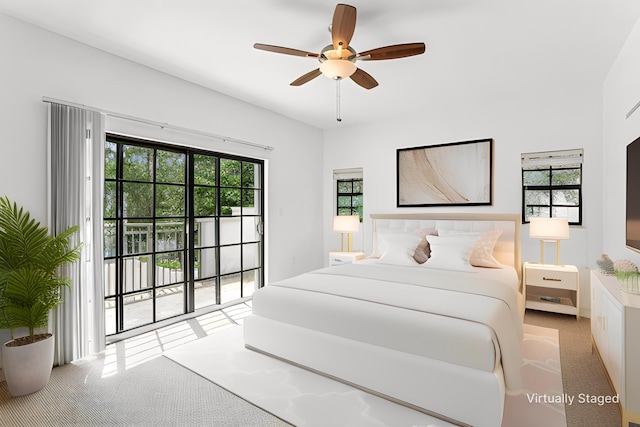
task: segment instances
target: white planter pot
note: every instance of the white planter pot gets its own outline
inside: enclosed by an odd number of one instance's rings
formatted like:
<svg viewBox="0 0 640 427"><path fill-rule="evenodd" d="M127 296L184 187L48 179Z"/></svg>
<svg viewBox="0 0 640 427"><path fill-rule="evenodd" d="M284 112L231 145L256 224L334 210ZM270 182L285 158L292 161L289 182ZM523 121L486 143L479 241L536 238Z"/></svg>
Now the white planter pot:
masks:
<svg viewBox="0 0 640 427"><path fill-rule="evenodd" d="M13 396L21 396L33 393L40 390L45 387L48 382L53 367L54 345L54 337L52 334L50 337L32 344L14 347L8 347L6 342L2 347L2 354L3 368L9 392Z"/></svg>

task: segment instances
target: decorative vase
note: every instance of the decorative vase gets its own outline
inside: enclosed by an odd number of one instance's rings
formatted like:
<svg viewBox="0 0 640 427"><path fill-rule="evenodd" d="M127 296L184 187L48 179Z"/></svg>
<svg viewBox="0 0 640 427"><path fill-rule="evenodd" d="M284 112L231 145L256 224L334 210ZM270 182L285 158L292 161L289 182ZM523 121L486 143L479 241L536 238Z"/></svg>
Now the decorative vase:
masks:
<svg viewBox="0 0 640 427"><path fill-rule="evenodd" d="M54 346L54 336L50 333L48 337L34 343L17 346L8 346L12 341L3 344L2 349L2 360L5 377L10 394L15 397L30 394L40 390L46 386L50 377L53 366Z"/></svg>
<svg viewBox="0 0 640 427"><path fill-rule="evenodd" d="M621 285L621 291L632 294L640 294L640 272L635 264L628 260L619 260L614 262L615 275Z"/></svg>
<svg viewBox="0 0 640 427"><path fill-rule="evenodd" d="M632 294L640 294L640 275L637 273L624 273L616 272L616 277L619 281L621 290L624 292Z"/></svg>
<svg viewBox="0 0 640 427"><path fill-rule="evenodd" d="M602 255L601 259L597 260L596 261L601 273L605 275L615 275L615 270L614 263L607 254L602 254Z"/></svg>

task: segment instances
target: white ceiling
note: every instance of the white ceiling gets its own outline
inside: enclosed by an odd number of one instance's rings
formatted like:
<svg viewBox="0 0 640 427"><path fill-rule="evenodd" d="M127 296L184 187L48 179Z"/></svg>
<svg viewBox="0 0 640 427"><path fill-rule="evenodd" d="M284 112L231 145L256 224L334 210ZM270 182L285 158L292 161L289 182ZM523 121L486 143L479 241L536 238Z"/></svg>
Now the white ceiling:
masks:
<svg viewBox="0 0 640 427"><path fill-rule="evenodd" d="M318 52L330 42L329 28L336 1L321 0L0 0L1 12L114 54L324 129L347 124L360 124L404 114L438 103L521 96L583 85L600 85L629 32L640 15L640 0L380 0L349 0L358 9L357 24L351 45L357 52L398 43L425 42L428 50L423 55L394 60L358 62L359 66L376 78L381 85L368 91L349 81L341 82L342 125L335 121L336 91L334 82L321 76L300 87L290 87L289 82L319 66L317 60L255 50L252 46L256 42Z"/></svg>

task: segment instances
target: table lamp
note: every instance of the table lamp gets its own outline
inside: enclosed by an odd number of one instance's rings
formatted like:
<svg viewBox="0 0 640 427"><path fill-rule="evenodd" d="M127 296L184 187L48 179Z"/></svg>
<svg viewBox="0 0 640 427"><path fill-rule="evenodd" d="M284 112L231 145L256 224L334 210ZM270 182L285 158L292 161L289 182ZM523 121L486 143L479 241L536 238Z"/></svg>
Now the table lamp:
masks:
<svg viewBox="0 0 640 427"><path fill-rule="evenodd" d="M340 232L341 234L341 252L344 252L344 234L348 234L348 252L352 252L352 233L359 231L359 225L360 223L358 215L351 215L349 216L335 216L333 224L333 231Z"/></svg>
<svg viewBox="0 0 640 427"><path fill-rule="evenodd" d="M540 239L540 263L544 265L544 243L548 240L556 240L556 245L557 257L556 261L557 265L560 265L560 240L569 239L569 227L567 218L562 218L534 217L530 217L530 237Z"/></svg>

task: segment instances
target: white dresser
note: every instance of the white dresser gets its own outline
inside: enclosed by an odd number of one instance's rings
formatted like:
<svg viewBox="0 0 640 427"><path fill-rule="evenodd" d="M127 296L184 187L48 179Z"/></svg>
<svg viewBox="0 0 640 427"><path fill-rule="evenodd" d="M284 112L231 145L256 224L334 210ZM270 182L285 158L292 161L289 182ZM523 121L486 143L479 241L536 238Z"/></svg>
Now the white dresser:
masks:
<svg viewBox="0 0 640 427"><path fill-rule="evenodd" d="M615 276L606 276L596 271L591 271L591 326L593 345L604 366L613 388L620 396L620 404L622 411L622 427L628 427L640 422L640 296L626 294L620 290L620 285Z"/></svg>

